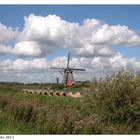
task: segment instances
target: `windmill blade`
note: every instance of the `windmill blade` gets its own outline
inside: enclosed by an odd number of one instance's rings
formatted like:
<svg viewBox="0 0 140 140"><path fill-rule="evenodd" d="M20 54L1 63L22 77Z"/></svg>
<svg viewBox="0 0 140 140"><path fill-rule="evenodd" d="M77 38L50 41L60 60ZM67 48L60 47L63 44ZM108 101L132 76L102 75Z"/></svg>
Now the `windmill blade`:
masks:
<svg viewBox="0 0 140 140"><path fill-rule="evenodd" d="M61 68L53 67L49 67L52 69L62 69L63 70L67 68Z"/></svg>
<svg viewBox="0 0 140 140"><path fill-rule="evenodd" d="M81 69L75 68L70 68L70 70L81 71L87 71L85 69Z"/></svg>
<svg viewBox="0 0 140 140"><path fill-rule="evenodd" d="M68 54L67 68L69 67L70 53L70 51Z"/></svg>

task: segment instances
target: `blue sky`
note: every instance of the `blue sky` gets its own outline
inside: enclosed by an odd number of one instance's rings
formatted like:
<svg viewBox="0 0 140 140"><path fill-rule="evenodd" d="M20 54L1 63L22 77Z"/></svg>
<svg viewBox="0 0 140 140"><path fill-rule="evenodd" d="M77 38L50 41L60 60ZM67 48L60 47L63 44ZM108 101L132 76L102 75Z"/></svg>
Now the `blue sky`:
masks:
<svg viewBox="0 0 140 140"><path fill-rule="evenodd" d="M94 18L101 19L106 22L110 24L125 24L129 26L131 28L138 29L139 31L140 17L139 19L140 6L138 5L77 5L79 6L75 5L0 5L0 19L4 24L9 25L14 27L19 26L20 26L22 27L23 23L23 17L32 13L39 15L45 16L49 14L55 14L60 16L66 20L70 21L79 22L80 22L87 18Z"/></svg>
<svg viewBox="0 0 140 140"><path fill-rule="evenodd" d="M77 22L82 23L85 19L89 18L93 18L102 20L110 25L117 25L115 24L125 25L137 32L139 35L140 33L140 20L139 16L140 10L140 5L77 5L28 5L0 5L0 22L4 24L5 25L10 26L15 28L19 26L20 30L23 28L24 22L24 16L27 16L32 13L39 15L46 16L50 14L55 14L59 16L67 21L73 22ZM139 53L140 51L140 47L130 48L126 48L119 46L116 49L124 55L124 56L129 57L136 57L136 59L140 60L140 57ZM63 54L62 52L64 51L58 51L57 50L58 55L65 55L66 49ZM48 56L51 58L56 56L57 54L53 54L53 56Z"/></svg>
<svg viewBox="0 0 140 140"><path fill-rule="evenodd" d="M21 79L18 77L24 77L24 74L28 74L28 68L30 64L30 69L35 69L35 74L38 73L40 80L45 81L39 74L38 70L46 72L46 69L49 69L50 66L63 66L63 60L65 63L66 58L68 51L72 51L74 59L71 62L73 66L77 66L82 68L89 67L90 71L96 72L99 69L109 69L107 70L128 67L140 68L140 20L139 16L140 10L140 5L0 5L0 20L1 26L0 31L1 35L0 43L0 66L7 65L6 69L0 69L4 74L0 76L3 80L7 81L9 79L15 74L15 79ZM8 38L7 40L9 46L7 48L7 43L3 44L1 41L8 34L14 32L15 37L11 39ZM42 33L43 38L39 38L39 34L42 30L40 25L37 24L38 22L43 26L48 26L48 29L44 28L45 36ZM50 19L57 22L61 25L60 28L54 25L51 27L48 19ZM57 34L53 37L46 31L50 30L51 33L52 28L56 30L61 32ZM98 27L97 31L91 27L91 33L88 26L92 24L94 27L97 21ZM12 71L10 77L5 77L4 73ZM8 33L4 36L2 33L1 29L5 29ZM59 29L69 30L69 33L62 33ZM31 76L31 81L37 81L38 79L33 78L32 79L33 75L29 75ZM40 41L48 40L45 45ZM64 28L63 20L68 24ZM35 66L36 60L39 67ZM67 41L67 35L71 39ZM53 43L60 44L58 45L52 45ZM19 64L24 63L23 67ZM81 42L81 47L75 45L79 45ZM50 82L52 77L49 76ZM105 36L102 37L102 33L104 35L105 32ZM116 36L112 35L116 32ZM73 35L76 35L76 39L75 39ZM122 40L118 43L118 39ZM36 21L36 25L34 25L35 20ZM12 31L8 28L11 27ZM88 22L85 25L84 22ZM69 28L73 28L70 31ZM111 38L113 40L107 40ZM50 42L52 46L50 48ZM24 82L23 78L21 81ZM55 17L51 15L56 15ZM28 46L29 42L31 44ZM46 22L46 24L42 22ZM17 30L17 34L15 33ZM77 33L75 32L80 31ZM25 80L28 81L29 79Z"/></svg>

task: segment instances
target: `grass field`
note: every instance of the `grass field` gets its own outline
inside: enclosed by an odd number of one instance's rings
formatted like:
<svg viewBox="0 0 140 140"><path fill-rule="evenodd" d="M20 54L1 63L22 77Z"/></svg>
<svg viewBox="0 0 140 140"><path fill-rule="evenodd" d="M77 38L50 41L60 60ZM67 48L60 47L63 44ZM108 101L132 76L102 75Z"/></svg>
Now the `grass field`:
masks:
<svg viewBox="0 0 140 140"><path fill-rule="evenodd" d="M0 83L0 134L140 134L140 72L136 76L131 72L126 72L122 71L117 74L98 81L94 81L90 83L85 83L71 87L66 90L75 92L78 91L82 94L82 98L78 99L73 98L69 97L54 97L42 95L31 95L33 94L26 95L21 93L22 88L33 88L59 90L63 90L63 85L49 84L31 84L9 83Z"/></svg>

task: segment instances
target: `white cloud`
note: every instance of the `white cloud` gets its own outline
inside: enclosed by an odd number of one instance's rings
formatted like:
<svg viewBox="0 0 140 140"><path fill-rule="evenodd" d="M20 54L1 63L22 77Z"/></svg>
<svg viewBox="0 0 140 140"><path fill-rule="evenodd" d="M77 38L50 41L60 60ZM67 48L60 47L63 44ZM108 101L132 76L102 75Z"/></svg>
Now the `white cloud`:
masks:
<svg viewBox="0 0 140 140"><path fill-rule="evenodd" d="M53 60L51 62L51 67L64 68L66 67L67 63L67 57L63 56L65 57L57 57Z"/></svg>
<svg viewBox="0 0 140 140"><path fill-rule="evenodd" d="M119 25L109 26L108 24L104 24L100 26L97 30L92 32L92 43L99 44L117 45L121 44L124 45L135 46L140 45L140 38L134 31L130 30L127 26L123 26Z"/></svg>
<svg viewBox="0 0 140 140"><path fill-rule="evenodd" d="M8 60L0 61L0 73L1 71L0 77L5 76L5 78L10 76L15 77L16 80L22 82L46 82L55 81L56 79L56 72L58 77L62 80L62 76L60 75L59 74L59 70L51 70L50 67L64 68L66 67L67 59L66 57L58 57L52 60L46 60L46 58L42 58L30 60L18 59L14 61ZM88 58L84 57L80 58L72 58L70 62L70 67L77 68L85 68L87 72L80 73L82 72L77 72L75 76L76 81L77 80L90 80L94 78L94 77L99 78L108 74L110 74L117 71L122 69L133 68L136 70L140 69L140 62L136 61L135 58L125 58L119 53L109 58L107 57L100 57Z"/></svg>
<svg viewBox="0 0 140 140"><path fill-rule="evenodd" d="M140 62L139 61L135 61L137 60L133 57L134 58L128 58L124 57L119 53L118 52L115 56L109 59L110 64L113 69L119 69L117 68L121 69L121 68L125 69L129 69L130 68L135 70L139 70L140 68Z"/></svg>
<svg viewBox="0 0 140 140"><path fill-rule="evenodd" d="M0 23L0 44L7 44L9 41L10 40L14 37L14 32L12 28L11 27L7 27L4 25Z"/></svg>
<svg viewBox="0 0 140 140"><path fill-rule="evenodd" d="M69 48L73 50L74 50L75 54L82 56L89 57L103 56L109 57L113 55L114 55L114 46L124 45L125 46L139 46L140 44L140 38L137 34L137 33L132 30L130 30L127 26L115 25L111 26L106 23L105 23L100 20L94 19L87 19L81 24L69 22L62 19L58 16L54 15L42 16L37 16L33 14L31 14L23 19L25 20L23 31L18 35L19 43L18 41L16 45L15 46L14 52L18 54L18 55L29 56L38 56L43 57L46 55L50 54L50 52L52 52L57 48ZM26 51L27 49L28 47L28 51Z"/></svg>
<svg viewBox="0 0 140 140"><path fill-rule="evenodd" d="M23 42L19 42L17 43L12 51L12 53L13 53L20 56L37 56L35 57L41 56L43 52L41 50L38 44L36 43L38 42L32 41L21 41Z"/></svg>
<svg viewBox="0 0 140 140"><path fill-rule="evenodd" d="M36 72L40 73L40 72L45 70L49 68L50 66L49 67L49 63L45 58L41 58L39 59L27 60L21 59L17 59L14 61L12 61L8 59L9 60L0 61L1 72L8 74L9 73L15 73L15 74L19 73L23 74L25 72L29 73Z"/></svg>
<svg viewBox="0 0 140 140"><path fill-rule="evenodd" d="M67 57L57 57L52 60L46 60L46 57L55 51L55 49L59 49L67 48L71 50L75 55L75 57L71 59L70 64L71 67L80 68L84 68L90 72L83 79L96 77L100 77L100 75L109 74L110 72L114 72L121 69L131 68L136 69L140 69L140 63L134 58L127 58L123 56L115 50L115 46L121 46L128 47L140 46L140 36L134 31L130 29L126 26L116 25L109 25L100 20L94 19L86 19L82 24L69 22L62 19L58 16L54 15L42 16L37 16L32 14L24 18L25 23L22 31L18 33L11 28L4 25L0 24L0 34L2 35L0 38L0 55L5 54L12 54L16 56L22 56L22 59L17 58L15 61L9 60L0 61L0 68L1 76L6 76L12 75L16 77L16 81L20 77L25 77L25 81L29 80L34 81L43 80L44 76L48 76L49 81L56 76L53 77L53 71L49 70L51 66L60 68L66 67L67 61ZM11 47L9 42L13 39L16 34L16 43ZM31 60L25 60L25 57L28 57L31 56ZM82 76L80 74L79 78Z"/></svg>
<svg viewBox="0 0 140 140"><path fill-rule="evenodd" d="M12 48L11 47L9 44L10 40L12 40L14 37L14 32L12 28L11 27L7 27L4 25L0 23L0 55L2 55L11 53Z"/></svg>
<svg viewBox="0 0 140 140"><path fill-rule="evenodd" d="M32 71L41 71L46 69L49 68L49 65L46 59L44 58L39 58L41 59L26 60L22 59L18 59L14 61L12 65L12 69L15 71L26 71L30 73L31 72L32 74Z"/></svg>
<svg viewBox="0 0 140 140"><path fill-rule="evenodd" d="M76 55L87 57L95 57L97 56L106 57L104 56L109 57L113 55L114 55L115 51L114 52L113 48L105 46L106 45L95 45L88 43L86 44L83 45L85 46L78 48L76 48L74 49L76 53Z"/></svg>
<svg viewBox="0 0 140 140"><path fill-rule="evenodd" d="M0 55L3 54L1 55L6 54L12 53L11 52L12 49L11 46L3 45L5 44L0 44Z"/></svg>
<svg viewBox="0 0 140 140"><path fill-rule="evenodd" d="M95 57L99 56L104 57L109 57L115 54L115 50L114 46L120 46L118 45L127 46L140 46L140 38L135 31L131 30L126 26L116 25L111 26L105 23L100 20L94 19L88 19L84 20L83 24L74 23L66 21L55 15L42 16L38 16L31 14L23 19L25 20L23 31L16 34L12 28L4 26L5 25L0 24L0 33L3 35L0 39L0 44L4 47L0 47L1 53L6 53L6 51L15 55L22 56L26 56L43 57L53 52L57 48L68 48L74 51L76 55L87 57ZM17 35L18 40L15 44L14 48L6 47L7 46L2 44L7 44L9 40L12 39L15 34Z"/></svg>
<svg viewBox="0 0 140 140"><path fill-rule="evenodd" d="M38 46L41 51L44 52L44 50L46 54L48 54L48 50L56 48L62 47L62 48L67 46L67 41L70 36L71 38L74 30L76 31L76 28L78 28L78 24L76 23L70 23L66 21L55 15L49 15L45 17L41 16L36 16L33 14L32 14L27 17L24 18L25 22L23 31L20 33L19 37L18 37L20 41L32 41L37 42L39 46Z"/></svg>

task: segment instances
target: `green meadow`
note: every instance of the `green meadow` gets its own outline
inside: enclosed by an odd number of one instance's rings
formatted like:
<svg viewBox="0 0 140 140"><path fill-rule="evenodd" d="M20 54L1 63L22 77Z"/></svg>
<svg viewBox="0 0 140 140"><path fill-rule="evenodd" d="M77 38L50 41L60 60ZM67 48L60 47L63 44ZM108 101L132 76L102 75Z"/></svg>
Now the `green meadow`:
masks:
<svg viewBox="0 0 140 140"><path fill-rule="evenodd" d="M100 80L95 80L92 82L87 82L68 88L67 91L75 92L77 91L81 93L82 97L77 99L70 97L49 96L41 95L24 94L20 91L25 88L35 89L62 90L63 92L63 85L51 84L35 83L31 84L13 83L9 83L1 82L0 85L0 134L27 134L25 135L34 134L140 134L140 72L136 74L132 72L121 71L117 73Z"/></svg>

